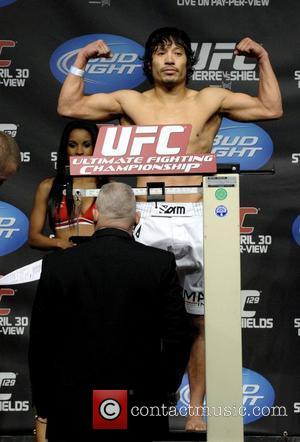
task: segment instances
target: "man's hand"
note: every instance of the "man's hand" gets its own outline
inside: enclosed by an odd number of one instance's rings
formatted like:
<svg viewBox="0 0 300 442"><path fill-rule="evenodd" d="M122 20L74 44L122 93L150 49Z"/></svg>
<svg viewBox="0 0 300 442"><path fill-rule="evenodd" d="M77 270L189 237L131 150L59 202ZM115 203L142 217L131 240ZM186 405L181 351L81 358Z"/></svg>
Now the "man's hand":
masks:
<svg viewBox="0 0 300 442"><path fill-rule="evenodd" d="M243 55L257 58L257 60L261 60L263 58L268 56L268 54L266 50L259 44L248 37L247 37L243 39L236 45L235 52L234 50L235 55Z"/></svg>
<svg viewBox="0 0 300 442"><path fill-rule="evenodd" d="M107 45L103 40L98 40L89 44L80 50L78 54L83 57L87 63L88 59L101 57L110 58L112 57L112 53L110 49Z"/></svg>

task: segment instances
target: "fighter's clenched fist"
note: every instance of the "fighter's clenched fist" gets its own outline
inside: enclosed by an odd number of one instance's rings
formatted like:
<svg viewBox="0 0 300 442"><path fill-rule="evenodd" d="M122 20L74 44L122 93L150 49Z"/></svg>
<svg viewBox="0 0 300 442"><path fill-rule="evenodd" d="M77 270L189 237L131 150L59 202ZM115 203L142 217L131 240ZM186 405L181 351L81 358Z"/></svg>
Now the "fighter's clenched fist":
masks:
<svg viewBox="0 0 300 442"><path fill-rule="evenodd" d="M253 40L248 37L244 38L236 45L235 52L236 55L244 55L257 58L259 60L263 57L268 55L267 51L259 44Z"/></svg>
<svg viewBox="0 0 300 442"><path fill-rule="evenodd" d="M74 64L75 68L84 69L89 59L103 57L108 58L112 58L112 53L110 49L107 45L103 40L97 40L87 45L79 50L76 60Z"/></svg>
<svg viewBox="0 0 300 442"><path fill-rule="evenodd" d="M112 53L110 49L107 45L103 40L98 40L89 44L83 48L79 51L79 54L84 57L86 61L87 61L92 58L96 58L101 57L110 58L112 57Z"/></svg>

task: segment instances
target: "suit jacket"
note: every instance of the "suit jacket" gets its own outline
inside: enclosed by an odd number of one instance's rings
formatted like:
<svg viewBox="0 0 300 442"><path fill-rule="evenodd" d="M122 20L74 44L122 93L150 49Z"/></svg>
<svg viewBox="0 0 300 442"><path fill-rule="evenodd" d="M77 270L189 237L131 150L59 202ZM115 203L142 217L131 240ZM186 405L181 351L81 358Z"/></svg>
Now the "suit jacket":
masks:
<svg viewBox="0 0 300 442"><path fill-rule="evenodd" d="M167 392L175 392L179 386L189 355L190 339L181 287L178 282L174 254L138 243L126 232L118 229L107 228L96 231L91 240L74 248L49 254L44 258L41 277L33 307L30 330L29 361L33 401L39 415L47 418L54 428L57 420L67 416L75 427L83 417L88 421L92 408L91 401L93 389L128 389L140 398L150 401L163 401Z"/></svg>

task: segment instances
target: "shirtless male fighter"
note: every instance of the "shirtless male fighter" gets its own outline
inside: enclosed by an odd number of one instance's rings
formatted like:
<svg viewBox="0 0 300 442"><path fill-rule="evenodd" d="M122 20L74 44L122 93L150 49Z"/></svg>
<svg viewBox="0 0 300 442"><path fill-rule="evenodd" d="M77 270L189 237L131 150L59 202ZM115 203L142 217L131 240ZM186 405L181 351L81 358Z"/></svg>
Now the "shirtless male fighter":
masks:
<svg viewBox="0 0 300 442"><path fill-rule="evenodd" d="M210 152L223 115L236 120L249 121L273 119L281 117L282 107L280 90L266 50L260 45L249 38L242 39L236 46L235 54L256 57L259 69L259 84L257 96L253 97L242 93L234 93L226 89L209 87L198 91L188 88L187 83L195 63L190 41L186 33L175 28L163 28L155 31L150 35L145 45L144 70L154 88L141 93L133 90L121 90L111 93L99 93L88 96L84 94L83 74L86 65L90 58L112 57L111 50L103 40L96 41L80 49L75 62L63 85L59 99L58 112L63 116L102 121L118 118L125 125L192 124L192 130L188 150L190 154ZM167 197L165 204L185 207L183 216L163 216L164 208L155 207L153 203L140 203L138 208L142 215L141 224L136 229L136 239L147 244L173 251L176 257L179 276L183 287L187 310L198 331L192 347L188 369L190 388L190 405L192 410L202 406L205 391L204 374L203 278L202 243L201 227L202 223L202 208L200 195L177 195ZM152 181L164 182L166 186L199 186L202 177L186 175L180 176L139 177L137 183L138 187L146 187L146 183ZM205 424L201 415L191 412L186 421L186 430L193 431L205 430Z"/></svg>

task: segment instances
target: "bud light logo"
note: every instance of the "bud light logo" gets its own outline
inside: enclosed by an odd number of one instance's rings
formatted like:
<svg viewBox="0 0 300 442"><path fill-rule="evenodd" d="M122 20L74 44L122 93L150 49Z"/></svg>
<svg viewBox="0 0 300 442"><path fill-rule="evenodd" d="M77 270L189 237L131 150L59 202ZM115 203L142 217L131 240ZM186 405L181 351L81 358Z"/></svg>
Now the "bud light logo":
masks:
<svg viewBox="0 0 300 442"><path fill-rule="evenodd" d="M243 399L242 410L244 425L260 419L266 415L266 409L270 408L274 405L275 397L274 389L268 380L258 373L249 369L243 368L242 374L243 380ZM180 397L177 403L176 407L179 412L190 404L190 393L189 388L188 377L185 373L180 388ZM218 406L216 410L209 410L206 404L206 399L204 402L204 417L210 414L213 416L220 415L221 411ZM238 408L236 411L233 407L232 413L238 412Z"/></svg>
<svg viewBox="0 0 300 442"><path fill-rule="evenodd" d="M300 215L298 215L296 219L294 221L292 227L292 234L294 239L296 243L300 246Z"/></svg>
<svg viewBox="0 0 300 442"><path fill-rule="evenodd" d="M216 154L217 159L217 163L235 163L239 164L241 170L257 170L266 164L272 156L273 152L273 143L269 135L260 127L252 123L242 123L223 118L222 123L214 140L212 152Z"/></svg>
<svg viewBox="0 0 300 442"><path fill-rule="evenodd" d="M0 202L0 256L6 255L18 249L27 241L28 235L28 229L29 223L28 219L20 210L13 206L4 202Z"/></svg>
<svg viewBox="0 0 300 442"><path fill-rule="evenodd" d="M258 373L249 369L243 368L243 395L244 417L244 423L247 424L260 419L260 418L264 417L264 407L271 408L274 404L275 398L275 394L274 390L272 386L268 380Z"/></svg>
<svg viewBox="0 0 300 442"><path fill-rule="evenodd" d="M0 0L0 7L6 6L11 4L15 2L17 0Z"/></svg>
<svg viewBox="0 0 300 442"><path fill-rule="evenodd" d="M179 411L181 407L186 407L189 405L190 401L190 391L189 386L188 375L186 374L184 374L179 390L180 394L180 396L178 401L176 407L178 410Z"/></svg>
<svg viewBox="0 0 300 442"><path fill-rule="evenodd" d="M85 69L84 79L85 85L85 92L91 94L101 92L110 92L121 89L130 89L135 87L142 83L145 79L143 72L141 58L144 53L144 47L132 40L118 35L104 34L90 34L69 40L58 47L51 56L50 65L51 70L56 79L62 83L67 75L72 64L74 64L76 57L80 49L90 43L97 40L104 40L111 50L113 55L112 58L97 58L89 60Z"/></svg>

